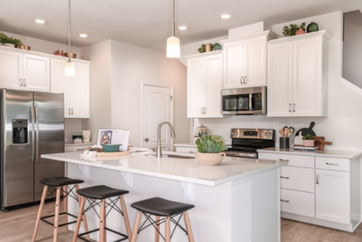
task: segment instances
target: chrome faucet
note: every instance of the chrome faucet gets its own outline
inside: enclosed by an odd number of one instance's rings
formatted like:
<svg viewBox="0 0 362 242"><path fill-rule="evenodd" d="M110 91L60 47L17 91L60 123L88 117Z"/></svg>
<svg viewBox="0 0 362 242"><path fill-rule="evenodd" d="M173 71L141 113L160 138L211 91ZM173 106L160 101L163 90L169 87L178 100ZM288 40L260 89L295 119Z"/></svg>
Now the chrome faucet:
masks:
<svg viewBox="0 0 362 242"><path fill-rule="evenodd" d="M171 133L171 137L176 137L174 129L171 123L166 121L165 122L161 122L158 126L157 131L157 140L156 157L158 158L162 157L162 153L161 140L161 129L164 124L168 124L168 125L170 128Z"/></svg>

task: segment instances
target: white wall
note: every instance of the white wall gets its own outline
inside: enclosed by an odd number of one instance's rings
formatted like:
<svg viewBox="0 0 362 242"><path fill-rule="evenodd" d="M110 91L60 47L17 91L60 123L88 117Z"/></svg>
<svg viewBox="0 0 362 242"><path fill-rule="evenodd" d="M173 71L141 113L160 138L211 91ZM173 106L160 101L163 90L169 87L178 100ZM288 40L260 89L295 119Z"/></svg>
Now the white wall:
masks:
<svg viewBox="0 0 362 242"><path fill-rule="evenodd" d="M362 151L362 110L361 105L362 101L362 97L342 84L340 79L342 67L342 12L333 13L302 19L280 24L273 26L271 30L282 36L282 30L283 26L293 23L298 23L307 22L307 24L313 21L319 24L320 29L329 31L334 37L329 41L328 78L328 89L327 96L328 116L324 118L269 118L265 116L236 116L228 118L218 119L195 119L194 126L191 131L192 133L201 123L209 128L211 133L221 135L229 142L229 133L231 128L271 128L277 130L281 128L285 125L294 127L298 129L305 127L309 127L310 121L315 121L316 125L314 129L318 136L325 136L326 140L334 142L332 146L326 146L325 149L344 150L358 150ZM277 135L277 147L279 135Z"/></svg>
<svg viewBox="0 0 362 242"><path fill-rule="evenodd" d="M127 129L131 131L130 143L135 146L142 146L142 82L167 85L174 87L174 118L174 126L176 134L175 143L188 142L189 138L188 130L190 130L189 121L186 117L186 67L180 63L177 59L169 59L165 57L165 53L152 50L120 42L112 40L112 79L111 100L112 104L111 113L111 124L112 128Z"/></svg>

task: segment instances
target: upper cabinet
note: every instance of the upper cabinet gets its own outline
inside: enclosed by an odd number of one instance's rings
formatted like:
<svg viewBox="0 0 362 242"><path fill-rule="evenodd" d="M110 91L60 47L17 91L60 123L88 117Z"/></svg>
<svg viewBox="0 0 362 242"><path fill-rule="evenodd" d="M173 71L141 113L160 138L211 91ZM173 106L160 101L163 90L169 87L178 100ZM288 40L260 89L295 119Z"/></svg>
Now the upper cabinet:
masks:
<svg viewBox="0 0 362 242"><path fill-rule="evenodd" d="M66 60L63 58L59 59L55 58L51 58L51 93L64 93L64 112L65 118L89 118L89 62L80 60L72 59L75 64L76 76L74 77L64 77L64 67Z"/></svg>
<svg viewBox="0 0 362 242"><path fill-rule="evenodd" d="M222 117L221 110L221 101L222 79L222 55L220 50L187 57L187 118L211 118Z"/></svg>
<svg viewBox="0 0 362 242"><path fill-rule="evenodd" d="M271 31L265 31L260 33L244 36L239 38L229 39L221 41L223 44L223 89L249 87L266 86L266 52L267 42L271 37Z"/></svg>
<svg viewBox="0 0 362 242"><path fill-rule="evenodd" d="M25 53L28 51L13 49L6 49L10 47L0 47L0 88L4 88L22 90L50 92L50 58L42 55L36 55Z"/></svg>
<svg viewBox="0 0 362 242"><path fill-rule="evenodd" d="M292 116L297 117L318 116L322 116L326 115L325 105L326 95L326 79L327 75L326 70L327 45L326 41L331 38L330 34L324 30L317 32L269 41L268 50L268 108L267 115L270 117L281 117Z"/></svg>

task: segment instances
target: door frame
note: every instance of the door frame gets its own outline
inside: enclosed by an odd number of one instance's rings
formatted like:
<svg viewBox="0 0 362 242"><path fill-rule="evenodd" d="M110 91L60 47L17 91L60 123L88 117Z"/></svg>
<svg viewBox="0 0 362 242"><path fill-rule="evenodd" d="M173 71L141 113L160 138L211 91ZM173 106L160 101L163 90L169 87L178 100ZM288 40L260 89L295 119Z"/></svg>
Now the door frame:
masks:
<svg viewBox="0 0 362 242"><path fill-rule="evenodd" d="M147 86L153 87L168 88L170 89L172 97L170 108L171 108L170 113L170 122L174 128L175 130L176 136L177 134L176 129L174 125L174 87L170 85L163 84L151 82L143 81L141 81L141 104L142 108L141 115L141 135L140 140L143 147L144 129L144 123L145 119L144 114L144 108L143 104L144 100L144 88ZM170 147L172 151L174 143L174 138L171 138L170 141Z"/></svg>

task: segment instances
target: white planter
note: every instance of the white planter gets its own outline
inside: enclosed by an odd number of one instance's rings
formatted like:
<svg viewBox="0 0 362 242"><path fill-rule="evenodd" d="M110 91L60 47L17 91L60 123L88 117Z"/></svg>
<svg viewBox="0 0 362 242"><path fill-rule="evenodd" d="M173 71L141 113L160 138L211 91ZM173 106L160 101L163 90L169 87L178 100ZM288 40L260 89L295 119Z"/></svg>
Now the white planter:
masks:
<svg viewBox="0 0 362 242"><path fill-rule="evenodd" d="M303 146L310 147L314 147L314 142L315 144L314 140L303 140Z"/></svg>
<svg viewBox="0 0 362 242"><path fill-rule="evenodd" d="M219 164L223 159L226 155L226 154L222 152L220 153L203 153L195 152L195 157L199 164L209 166L215 166Z"/></svg>

